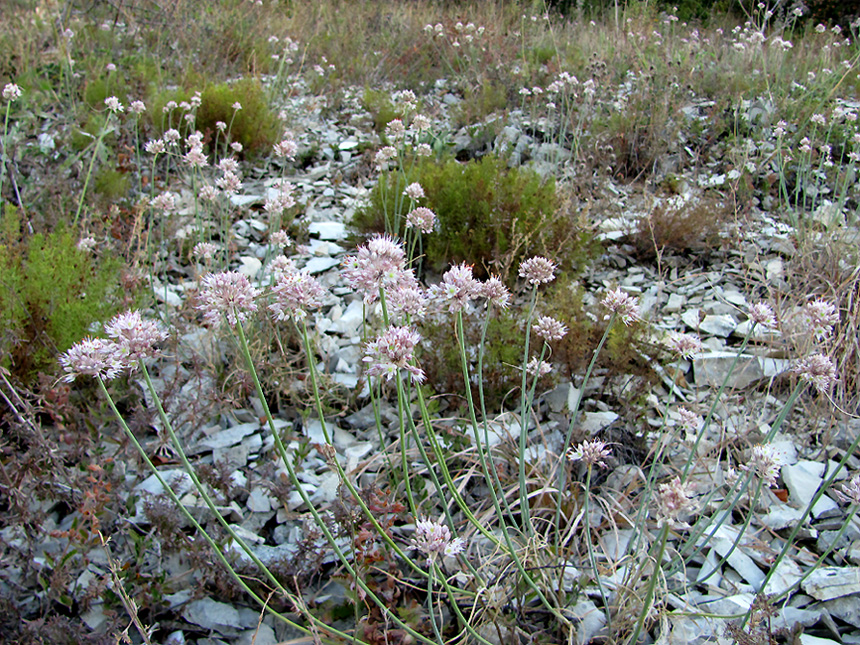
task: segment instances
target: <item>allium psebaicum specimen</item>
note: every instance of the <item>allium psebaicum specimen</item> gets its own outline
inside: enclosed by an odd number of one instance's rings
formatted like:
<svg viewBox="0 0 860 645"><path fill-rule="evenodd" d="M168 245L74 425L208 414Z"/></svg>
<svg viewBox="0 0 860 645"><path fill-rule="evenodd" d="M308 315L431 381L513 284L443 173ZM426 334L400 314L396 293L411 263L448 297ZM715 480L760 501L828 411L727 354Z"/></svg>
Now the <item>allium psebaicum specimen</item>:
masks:
<svg viewBox="0 0 860 645"><path fill-rule="evenodd" d="M420 335L415 331L409 328L392 325L375 340L367 344L363 361L369 363L366 373L370 376L382 376L389 380L397 376L401 369L405 370L410 374L413 381L420 383L424 381L425 377L424 371L412 364L414 350L420 340Z"/></svg>
<svg viewBox="0 0 860 645"><path fill-rule="evenodd" d="M206 323L213 326L218 326L225 318L231 327L235 327L238 322L244 322L257 308L255 301L259 291L253 287L245 275L237 272L208 273L203 279L201 291L198 295L197 309L202 312Z"/></svg>
<svg viewBox="0 0 860 645"><path fill-rule="evenodd" d="M412 548L416 549L427 555L427 562L428 566L441 555L452 556L461 552L465 546L464 538L452 538L450 530L443 524L425 518L416 522L416 530L414 538L410 542Z"/></svg>

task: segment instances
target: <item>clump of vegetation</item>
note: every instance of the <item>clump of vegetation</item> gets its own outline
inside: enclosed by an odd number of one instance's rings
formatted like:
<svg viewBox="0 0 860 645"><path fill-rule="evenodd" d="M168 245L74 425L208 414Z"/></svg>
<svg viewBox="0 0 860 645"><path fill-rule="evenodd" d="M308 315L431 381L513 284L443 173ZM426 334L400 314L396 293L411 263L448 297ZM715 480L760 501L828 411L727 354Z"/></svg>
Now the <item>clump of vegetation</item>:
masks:
<svg viewBox="0 0 860 645"><path fill-rule="evenodd" d="M255 79L243 79L235 82L212 84L205 87L201 93L201 103L196 112L195 127L213 142L218 129L217 124L221 122L229 126L229 140L243 144L243 155L257 155L269 151L281 134L281 127L277 114L270 105L265 92L259 81ZM164 106L171 100L180 103L191 99L193 92L186 90L159 94L153 102L152 116L159 121L154 125L162 127L160 120ZM182 116L177 114L173 119L174 126ZM236 104L240 105L241 109L236 109Z"/></svg>
<svg viewBox="0 0 860 645"><path fill-rule="evenodd" d="M3 366L9 369L24 383L32 383L40 372L53 372L56 367L56 356L86 335L93 323L104 320L118 312L124 303L119 276L122 264L118 259L107 257L98 260L89 252L78 248L76 239L69 230L61 228L47 235L39 233L22 239L20 220L16 210L7 205L0 232L0 273L3 277L0 286L0 347Z"/></svg>
<svg viewBox="0 0 860 645"><path fill-rule="evenodd" d="M561 208L554 180L544 180L533 170L521 167L509 168L504 159L494 154L462 164L452 158L439 162L426 158L416 164L405 181L400 175L392 175L373 189L370 205L357 213L352 224L362 233L385 231L385 213L396 212L405 183L419 182L424 190L427 202L421 202L436 213L438 229L423 240L427 266L440 272L450 265L464 262L473 265L476 276L485 277L492 272L511 279L511 272L527 255L542 255L557 259L565 269L578 270L587 258L589 237L565 208Z"/></svg>
<svg viewBox="0 0 860 645"><path fill-rule="evenodd" d="M398 118L403 118L402 110L398 110L392 101L389 93L382 90L377 90L366 88L361 101L362 107L370 113L374 122L374 130L378 133L382 134L389 122Z"/></svg>
<svg viewBox="0 0 860 645"><path fill-rule="evenodd" d="M731 211L730 206L719 199L706 199L702 198L693 203L684 203L670 200L657 206L645 217L640 220L638 230L633 240L634 245L643 258L651 258L661 255L667 251L677 253L705 251L719 246L721 229L727 221Z"/></svg>
<svg viewBox="0 0 860 645"><path fill-rule="evenodd" d="M519 396L514 396L521 384L521 373L519 369L522 363L525 336L522 322L516 314L508 311L502 311L488 320L484 350L481 385L487 409L499 409L506 400L515 404L519 402ZM421 330L424 339L421 363L425 368L430 386L437 392L442 393L461 391L463 386L462 367L459 348L452 334L450 321L425 322ZM464 325L467 348L480 346L482 322L472 318L465 318ZM473 395L476 401L478 397L478 385L473 383ZM477 374L477 359L472 366L473 374Z"/></svg>

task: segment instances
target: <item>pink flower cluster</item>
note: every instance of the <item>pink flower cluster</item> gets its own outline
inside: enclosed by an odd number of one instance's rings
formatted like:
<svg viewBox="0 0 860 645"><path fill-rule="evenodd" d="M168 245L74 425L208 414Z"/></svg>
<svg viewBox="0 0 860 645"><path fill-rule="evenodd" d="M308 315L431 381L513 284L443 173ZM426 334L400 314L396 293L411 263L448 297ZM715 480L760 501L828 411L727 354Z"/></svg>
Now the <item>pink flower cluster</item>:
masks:
<svg viewBox="0 0 860 645"><path fill-rule="evenodd" d="M409 328L392 325L375 340L366 345L366 354L362 361L370 364L366 372L368 376L383 376L389 381L398 374L400 369L406 370L411 376L413 381L420 383L425 379L424 371L412 364L414 350L420 340L420 335L415 331Z"/></svg>
<svg viewBox="0 0 860 645"><path fill-rule="evenodd" d="M461 552L465 546L464 538L453 538L449 528L441 523L424 518L416 522L416 531L415 536L411 541L411 546L427 555L427 561L428 565L440 555L452 556Z"/></svg>
<svg viewBox="0 0 860 645"><path fill-rule="evenodd" d="M66 373L64 380L71 383L77 376L85 375L109 380L115 378L123 372L132 372L137 368L139 360L157 355L156 345L167 339L167 333L160 330L155 322L143 319L138 311L129 311L118 315L105 325L105 332L110 338L86 338L73 346L58 359Z"/></svg>
<svg viewBox="0 0 860 645"><path fill-rule="evenodd" d="M412 271L406 269L406 255L401 244L388 235L377 235L369 240L367 244L359 247L355 255L348 256L343 263L343 275L349 285L357 291L363 292L365 303L370 304L379 297L379 290L397 286L413 285L417 287L417 282Z"/></svg>
<svg viewBox="0 0 860 645"><path fill-rule="evenodd" d="M246 276L237 272L208 273L203 279L201 291L198 295L197 309L202 312L206 323L213 326L219 325L226 316L229 326L235 327L237 323L245 321L252 312L256 311L257 306L254 301L259 292L250 283Z"/></svg>

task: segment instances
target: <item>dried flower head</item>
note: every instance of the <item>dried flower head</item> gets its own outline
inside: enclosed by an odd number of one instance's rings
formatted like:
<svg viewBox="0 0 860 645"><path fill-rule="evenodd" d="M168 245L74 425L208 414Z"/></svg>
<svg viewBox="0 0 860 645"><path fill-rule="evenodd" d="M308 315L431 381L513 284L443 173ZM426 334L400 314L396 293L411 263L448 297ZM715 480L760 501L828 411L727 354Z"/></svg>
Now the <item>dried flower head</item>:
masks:
<svg viewBox="0 0 860 645"><path fill-rule="evenodd" d="M697 431L702 421L700 416L684 407L680 407L677 412L678 412L679 419L678 426L687 431Z"/></svg>
<svg viewBox="0 0 860 645"><path fill-rule="evenodd" d="M416 114L413 118L412 125L416 130L420 132L428 130L432 124L430 118L425 115L421 114Z"/></svg>
<svg viewBox="0 0 860 645"><path fill-rule="evenodd" d="M210 242L202 242L195 245L192 251L192 255L199 260L201 259L208 260L213 259L218 250L218 246L214 243Z"/></svg>
<svg viewBox="0 0 860 645"><path fill-rule="evenodd" d="M739 466L742 470L754 472L764 484L771 488L775 486L778 478L781 467L786 464L786 457L782 451L772 444L756 444L751 449L748 464Z"/></svg>
<svg viewBox="0 0 860 645"><path fill-rule="evenodd" d="M818 353L799 360L791 370L796 373L805 381L814 385L817 390L821 393L826 393L830 388L832 384L838 380L835 367L830 358L823 354Z"/></svg>
<svg viewBox="0 0 860 645"><path fill-rule="evenodd" d="M382 171L388 169L389 161L397 157L397 150L392 146L385 146L377 152L374 158L374 163L378 170Z"/></svg>
<svg viewBox="0 0 860 645"><path fill-rule="evenodd" d="M72 382L77 377L83 375L101 378L105 380L110 380L116 377L130 365L122 355L117 344L112 341L101 338L85 338L73 346L58 359L66 373L63 379L67 382Z"/></svg>
<svg viewBox="0 0 860 645"><path fill-rule="evenodd" d="M803 312L803 317L806 322L811 328L816 339L819 340L826 339L832 334L833 326L838 323L840 318L838 310L833 304L820 299L809 302L805 306Z"/></svg>
<svg viewBox="0 0 860 645"><path fill-rule="evenodd" d="M837 498L844 502L860 505L860 473L857 473L850 479L848 483L842 485L840 490L833 491Z"/></svg>
<svg viewBox="0 0 860 645"><path fill-rule="evenodd" d="M129 361L133 361L132 366L136 366L136 362L140 359L157 355L156 346L168 337L167 333L159 329L155 321L143 319L139 311L127 311L116 316L104 326L106 335L114 341L122 353Z"/></svg>
<svg viewBox="0 0 860 645"><path fill-rule="evenodd" d="M611 456L611 451L603 441L596 439L583 441L574 448L569 449L567 455L569 460L574 461L582 461L588 466L599 466L606 469L607 465L603 460Z"/></svg>
<svg viewBox="0 0 860 645"><path fill-rule="evenodd" d="M528 375L536 378L540 378L549 374L552 372L552 364L542 360L535 356L533 356L527 364L525 370Z"/></svg>
<svg viewBox="0 0 860 645"><path fill-rule="evenodd" d="M104 100L105 106L113 113L120 113L124 111L124 107L120 102L115 96L110 96Z"/></svg>
<svg viewBox="0 0 860 645"><path fill-rule="evenodd" d="M422 186L417 182L413 182L404 188L403 194L409 198L414 201L418 201L420 199L425 197L425 193Z"/></svg>
<svg viewBox="0 0 860 645"><path fill-rule="evenodd" d="M284 320L291 317L298 321L303 320L307 315L307 310L321 307L326 293L321 284L306 270L287 272L280 274L272 291L274 302L268 306L273 313L276 320Z"/></svg>
<svg viewBox="0 0 860 645"><path fill-rule="evenodd" d="M535 256L524 261L520 266L519 271L519 275L527 280L530 284L535 285L543 284L551 282L555 277L554 273L557 267L557 265L545 257L539 256Z"/></svg>
<svg viewBox="0 0 860 645"><path fill-rule="evenodd" d="M434 230L436 217L434 212L428 208L424 207L418 207L406 214L406 224L407 228L416 228L423 233L432 233Z"/></svg>
<svg viewBox="0 0 860 645"><path fill-rule="evenodd" d="M385 135L390 139L397 140L404 136L405 132L405 127L401 119L393 119L385 126Z"/></svg>
<svg viewBox="0 0 860 645"><path fill-rule="evenodd" d="M293 139L286 139L274 145L274 153L276 157L286 158L293 161L298 151L298 145Z"/></svg>
<svg viewBox="0 0 860 645"><path fill-rule="evenodd" d="M749 313L749 318L757 325L768 329L772 329L776 327L776 318L771 307L765 303L760 302L751 307Z"/></svg>
<svg viewBox="0 0 860 645"><path fill-rule="evenodd" d="M668 336L667 343L671 350L675 352L679 357L687 359L701 352L703 347L699 338L695 335L673 332Z"/></svg>
<svg viewBox="0 0 860 645"><path fill-rule="evenodd" d="M370 364L367 372L367 376L383 376L389 381L398 374L400 369L406 370L411 376L413 381L420 383L425 379L424 371L412 364L414 350L420 340L420 335L415 331L409 328L392 325L375 340L367 344L363 361Z"/></svg>
<svg viewBox="0 0 860 645"><path fill-rule="evenodd" d="M22 94L21 88L17 84L13 83L9 83L4 86L2 91L2 95L4 99L11 102L16 100L20 98Z"/></svg>
<svg viewBox="0 0 860 645"><path fill-rule="evenodd" d="M215 181L216 187L226 194L231 195L235 194L241 188L242 184L241 180L237 174L227 170L220 178ZM186 159L189 157L186 154ZM188 153L190 156L191 152Z"/></svg>
<svg viewBox="0 0 860 645"><path fill-rule="evenodd" d="M77 244L77 249L84 252L90 252L96 247L97 243L95 239L91 236L88 236L81 238Z"/></svg>
<svg viewBox="0 0 860 645"><path fill-rule="evenodd" d="M165 214L175 212L177 208L176 199L176 195L170 192L162 192L153 198L151 202L152 207Z"/></svg>
<svg viewBox="0 0 860 645"><path fill-rule="evenodd" d="M568 328L558 320L548 316L539 316L533 327L535 334L547 342L560 340L566 335Z"/></svg>
<svg viewBox="0 0 860 645"><path fill-rule="evenodd" d="M431 286L429 291L430 297L439 301L440 305L447 306L448 311L452 313L463 310L470 300L481 295L481 283L473 278L472 266L464 263L452 267L444 273L440 284Z"/></svg>
<svg viewBox="0 0 860 645"><path fill-rule="evenodd" d="M461 538L452 538L451 532L446 525L425 518L416 522L416 529L415 536L410 542L411 546L427 555L428 567L439 555L452 556L461 552L465 546L465 541Z"/></svg>
<svg viewBox="0 0 860 645"><path fill-rule="evenodd" d="M288 247L292 245L292 241L286 231L278 230L273 232L270 236L270 243L276 246L281 249Z"/></svg>
<svg viewBox="0 0 860 645"><path fill-rule="evenodd" d="M509 306L510 298L510 292L498 276L493 275L485 282L481 286L481 295L487 299L488 303L505 310Z"/></svg>
<svg viewBox="0 0 860 645"><path fill-rule="evenodd" d="M617 315L625 325L629 325L633 322L640 320L640 311L638 301L635 297L632 297L618 287L609 291L601 302L604 306Z"/></svg>
<svg viewBox="0 0 860 645"><path fill-rule="evenodd" d="M682 483L680 477L676 477L668 483L659 485L656 497L657 515L662 522L674 523L678 516L695 508L695 501L692 497L694 487L689 483Z"/></svg>
<svg viewBox="0 0 860 645"><path fill-rule="evenodd" d="M144 147L145 151L150 154L159 154L164 153L166 149L166 145L163 139L156 139L154 140L147 141Z"/></svg>
<svg viewBox="0 0 860 645"><path fill-rule="evenodd" d="M208 162L206 156L203 151L202 147L196 146L190 149L183 157L184 161L192 168L202 168L207 166Z"/></svg>
<svg viewBox="0 0 860 645"><path fill-rule="evenodd" d="M202 312L206 323L215 326L219 325L226 316L229 325L235 327L237 323L246 320L252 312L256 311L257 306L254 300L258 294L257 290L253 288L245 275L237 272L223 272L219 273L211 273L204 277L196 308Z"/></svg>

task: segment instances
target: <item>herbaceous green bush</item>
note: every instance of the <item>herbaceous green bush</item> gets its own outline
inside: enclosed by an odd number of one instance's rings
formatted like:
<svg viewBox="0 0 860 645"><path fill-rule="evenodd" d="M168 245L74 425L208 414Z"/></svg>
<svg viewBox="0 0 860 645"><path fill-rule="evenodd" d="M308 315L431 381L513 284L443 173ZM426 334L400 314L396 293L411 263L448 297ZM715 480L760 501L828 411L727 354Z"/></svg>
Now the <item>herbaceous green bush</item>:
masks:
<svg viewBox="0 0 860 645"><path fill-rule="evenodd" d="M119 285L121 262L115 256L98 259L90 252L78 249L78 240L69 230L59 229L46 235L40 233L21 239L18 213L7 205L0 232L0 346L1 364L25 383L33 382L40 371L51 372L55 370L57 353L66 350L89 333L92 324L114 315L124 304Z"/></svg>
<svg viewBox="0 0 860 645"><path fill-rule="evenodd" d="M476 275L485 276L490 272L513 278L509 271L529 255L540 254L555 258L565 269L578 269L588 257L589 236L577 226L571 213L561 206L554 179L544 180L537 172L525 167L509 167L504 159L494 154L462 164L451 157L441 161L428 158L422 159L404 173L391 173L374 188L369 205L356 214L352 224L362 233L385 231L386 213L393 213L402 208L404 187L411 182L420 182L426 196L419 204L434 211L437 217L436 230L422 239L426 265L439 272L450 265L465 262L473 265Z"/></svg>

